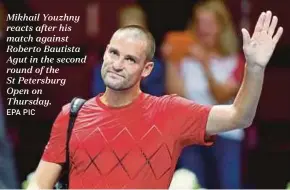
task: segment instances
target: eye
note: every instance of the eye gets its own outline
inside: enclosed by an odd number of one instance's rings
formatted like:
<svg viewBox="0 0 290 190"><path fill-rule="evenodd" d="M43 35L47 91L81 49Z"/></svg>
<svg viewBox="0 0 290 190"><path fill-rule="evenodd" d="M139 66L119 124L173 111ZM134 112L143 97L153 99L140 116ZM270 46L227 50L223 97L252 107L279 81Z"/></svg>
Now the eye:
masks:
<svg viewBox="0 0 290 190"><path fill-rule="evenodd" d="M118 55L118 52L115 50L110 50L109 53L113 55Z"/></svg>
<svg viewBox="0 0 290 190"><path fill-rule="evenodd" d="M136 63L136 60L130 57L127 57L126 60L132 63Z"/></svg>

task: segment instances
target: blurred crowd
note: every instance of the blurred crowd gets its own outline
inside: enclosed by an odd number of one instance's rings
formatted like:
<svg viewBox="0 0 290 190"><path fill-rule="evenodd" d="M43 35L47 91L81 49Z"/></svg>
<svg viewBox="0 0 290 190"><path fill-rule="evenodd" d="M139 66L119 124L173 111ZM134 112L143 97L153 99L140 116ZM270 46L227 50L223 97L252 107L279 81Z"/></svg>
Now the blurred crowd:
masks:
<svg viewBox="0 0 290 190"><path fill-rule="evenodd" d="M75 96L90 98L104 91L105 87L101 77L102 55L111 35L117 28L132 24L141 26L151 30L157 41L158 50L154 59L154 69L150 76L142 81L141 87L144 92L157 96L168 94L176 94L201 104L211 105L232 103L242 82L245 63L239 30L241 26L250 27L251 19L255 21L257 17L249 18L250 1L244 0L238 0L238 6L234 6L231 1L221 0L191 0L173 3L128 0L112 1L99 0L69 1L42 1L34 0L14 2L1 0L0 5L0 27L1 55L0 74L2 99L0 103L0 188L20 188L21 184L36 167L49 137L51 126L62 105L68 102ZM285 42L271 60L273 66L267 70L263 94L255 121L251 127L246 130L236 130L223 133L217 136L215 144L211 147L191 146L184 149L180 157L176 168L177 174L192 176L200 188L224 188L228 189L253 188L285 188L290 179L290 85L285 86L290 80L290 66L282 63L289 62L289 43ZM38 86L45 91L41 98L51 100L52 104L50 108L37 108L37 116L13 117L7 117L4 111L5 105L5 65L5 35L28 35L28 32L17 33L5 33L5 24L20 25L27 23L15 22L5 23L5 14L10 13L23 13L34 14L39 12L60 15L64 13L81 16L80 23L72 23L73 30L68 33L53 33L45 32L41 34L34 33L35 36L70 35L69 45L82 47L82 52L78 56L88 55L87 63L82 65L59 65L60 73L50 77L61 78L67 78L67 84L61 88L51 85ZM177 179L172 181L171 187L181 187L186 181L181 182ZM176 10L167 14L159 8L165 9L168 4L168 10ZM60 42L51 45L62 46ZM190 184L191 188L198 187ZM28 23L36 25L42 23ZM163 29L157 25L164 25Z"/></svg>

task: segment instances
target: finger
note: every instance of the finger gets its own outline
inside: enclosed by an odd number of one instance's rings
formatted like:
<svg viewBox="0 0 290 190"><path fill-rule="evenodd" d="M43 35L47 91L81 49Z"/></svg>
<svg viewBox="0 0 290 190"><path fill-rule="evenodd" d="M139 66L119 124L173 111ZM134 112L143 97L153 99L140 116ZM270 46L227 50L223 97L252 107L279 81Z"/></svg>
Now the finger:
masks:
<svg viewBox="0 0 290 190"><path fill-rule="evenodd" d="M275 15L272 20L271 24L268 31L268 34L272 37L275 31L275 29L277 25L278 19Z"/></svg>
<svg viewBox="0 0 290 190"><path fill-rule="evenodd" d="M263 29L261 30L268 32L269 27L271 20L272 16L272 12L271 11L267 11L265 16L265 20L263 25Z"/></svg>
<svg viewBox="0 0 290 190"><path fill-rule="evenodd" d="M243 41L243 45L249 44L251 39L250 36L249 32L245 29L244 28L240 31L242 31Z"/></svg>
<svg viewBox="0 0 290 190"><path fill-rule="evenodd" d="M260 15L260 16L257 22L255 27L254 34L257 33L261 32L264 22L265 18L265 14L263 11Z"/></svg>
<svg viewBox="0 0 290 190"><path fill-rule="evenodd" d="M281 37L283 33L283 28L281 27L279 27L277 32L273 38L274 43L277 44L277 43Z"/></svg>

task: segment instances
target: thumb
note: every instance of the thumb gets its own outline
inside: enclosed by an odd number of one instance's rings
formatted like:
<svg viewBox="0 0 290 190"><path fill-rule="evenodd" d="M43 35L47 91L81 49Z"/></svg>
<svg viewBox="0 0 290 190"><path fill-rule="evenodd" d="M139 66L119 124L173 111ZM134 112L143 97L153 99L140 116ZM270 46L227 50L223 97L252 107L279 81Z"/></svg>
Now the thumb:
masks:
<svg viewBox="0 0 290 190"><path fill-rule="evenodd" d="M250 37L249 32L245 29L244 28L241 30L243 37L243 45L249 44L250 42Z"/></svg>

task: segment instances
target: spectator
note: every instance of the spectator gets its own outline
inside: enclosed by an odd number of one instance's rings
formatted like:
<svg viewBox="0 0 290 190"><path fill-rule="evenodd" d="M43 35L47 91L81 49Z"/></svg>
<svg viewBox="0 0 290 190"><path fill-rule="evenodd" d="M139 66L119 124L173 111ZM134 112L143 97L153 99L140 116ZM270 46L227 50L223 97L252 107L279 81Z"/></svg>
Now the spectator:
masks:
<svg viewBox="0 0 290 190"><path fill-rule="evenodd" d="M183 50L185 58L173 59L170 51L178 49L169 40L164 43L166 47L163 50L168 66L167 76L168 92L182 95L201 104L209 105L222 104L228 104L232 101L239 89L243 75L244 61L242 56L238 52L238 48L237 37L234 31L230 15L222 1L216 0L203 1L195 6L193 13L193 21L191 31L184 32L185 36L182 38L187 39L187 43ZM182 168L186 168L192 171L196 174L201 186L205 188L242 188L240 180L241 154L241 144L244 134L243 129L238 129L233 131L222 133L217 137L215 146L209 147L191 146L184 149L179 161L178 167ZM174 61L180 61L178 68ZM191 35L191 42L189 41Z"/></svg>

